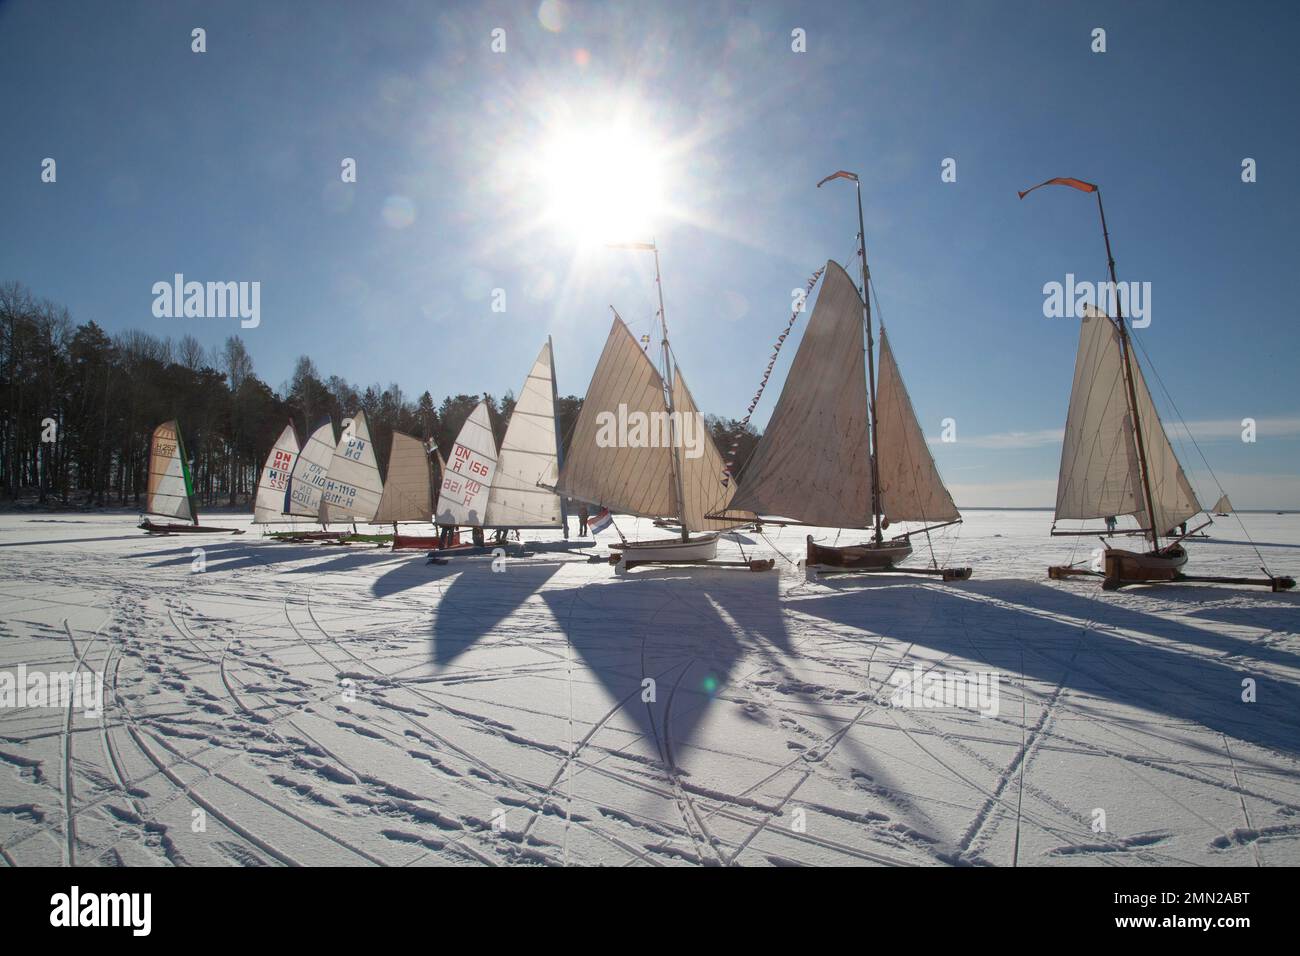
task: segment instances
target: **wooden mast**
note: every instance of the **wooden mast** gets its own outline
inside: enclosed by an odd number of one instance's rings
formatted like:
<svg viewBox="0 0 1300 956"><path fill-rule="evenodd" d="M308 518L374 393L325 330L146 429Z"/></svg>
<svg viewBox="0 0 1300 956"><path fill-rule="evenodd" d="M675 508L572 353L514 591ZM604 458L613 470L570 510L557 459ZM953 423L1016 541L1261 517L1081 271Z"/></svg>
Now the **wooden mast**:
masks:
<svg viewBox="0 0 1300 956"><path fill-rule="evenodd" d="M878 544L883 543L882 522L882 511L879 492L880 486L877 457L878 441L875 405L876 401L876 387L874 363L874 343L870 304L869 270L865 250L865 231L861 197L860 181L856 173L841 170L825 178L817 184L819 188L828 181L835 178L851 179L856 184L859 225L859 246L865 326L867 342L866 351L868 378L867 402L869 441L869 463L872 486L871 498L874 541Z"/></svg>
<svg viewBox="0 0 1300 956"><path fill-rule="evenodd" d="M1107 257L1116 314L1114 321L1119 331L1125 374L1127 398L1132 425L1134 432L1147 517L1149 523L1153 551L1159 550L1159 536L1160 530L1157 526L1144 441L1139 417L1132 365L1131 344L1122 312L1115 267L1099 187L1095 187Z"/></svg>
<svg viewBox="0 0 1300 956"><path fill-rule="evenodd" d="M556 439L557 475L559 470L563 465L563 435L559 415L558 397L552 338L548 334L548 349L551 361L551 380L553 423ZM565 496L559 496L560 512L564 539L568 540L568 520L566 500Z"/></svg>
<svg viewBox="0 0 1300 956"><path fill-rule="evenodd" d="M658 251L656 242L652 239L650 245L654 255L659 306L662 334L661 347L664 370L663 376L670 434L671 458L677 496L678 516L681 528L681 539L684 543L689 540L689 531L686 524L685 515L684 488L680 450L677 432L678 424L676 418L673 397L673 388L675 375L666 322Z"/></svg>

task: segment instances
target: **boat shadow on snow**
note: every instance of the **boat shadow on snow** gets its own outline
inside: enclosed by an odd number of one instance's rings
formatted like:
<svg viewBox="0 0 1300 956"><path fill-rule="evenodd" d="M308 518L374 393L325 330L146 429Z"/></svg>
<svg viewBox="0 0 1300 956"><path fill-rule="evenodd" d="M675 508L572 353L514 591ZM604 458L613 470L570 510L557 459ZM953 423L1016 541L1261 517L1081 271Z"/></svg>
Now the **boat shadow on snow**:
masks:
<svg viewBox="0 0 1300 956"><path fill-rule="evenodd" d="M990 668L999 671L1004 684L1023 675L1031 681L1068 688L1074 709L1109 720L1124 720L1088 703L1087 697L1201 725L1234 738L1287 754L1300 754L1300 685L1264 672L1253 661L1277 667L1300 668L1300 655L1120 606L1108 598L1077 595L1065 589L1028 581L981 581L978 587L872 588L869 595L849 591L790 600L789 607L834 624L864 628L893 640L950 655L962 663L950 669ZM1244 678L1257 682L1257 703L1241 701ZM1276 619L1276 612L1246 623L1265 628ZM1218 742L1203 749L1222 755ZM933 656L916 659L925 667L933 663ZM1160 596L1177 587L1160 588Z"/></svg>

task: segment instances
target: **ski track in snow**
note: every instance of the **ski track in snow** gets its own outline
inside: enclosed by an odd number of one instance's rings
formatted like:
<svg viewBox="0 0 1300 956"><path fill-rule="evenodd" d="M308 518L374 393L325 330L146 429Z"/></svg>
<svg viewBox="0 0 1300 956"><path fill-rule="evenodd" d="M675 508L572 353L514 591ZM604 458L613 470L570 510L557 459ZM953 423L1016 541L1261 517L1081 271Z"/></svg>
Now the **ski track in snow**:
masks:
<svg viewBox="0 0 1300 956"><path fill-rule="evenodd" d="M1044 571L1085 545L1047 538L1048 512L984 512L935 541L935 553L976 570L970 582L865 575L809 580L798 565L807 528L744 533L743 555L777 558L777 571L758 574L735 568L641 568L615 575L602 544L508 559L499 574L486 555L427 565L424 556L374 548L279 544L258 536L144 537L128 515L0 516L0 671L92 671L104 679L100 712L27 706L0 709L0 863L7 865L1013 865L1298 865L1300 853L1300 594L1174 584L1103 593L1093 580L1049 582ZM989 670L999 673L999 711L891 707L891 676L918 668L930 676ZM1190 573L1258 575L1257 559L1232 520L1190 545ZM1300 572L1300 515L1243 515L1274 572ZM617 519L629 537L662 535L645 522ZM721 557L740 558L742 546L726 538ZM856 536L831 530L814 536L846 543ZM1256 702L1242 701L1244 679L1255 681Z"/></svg>

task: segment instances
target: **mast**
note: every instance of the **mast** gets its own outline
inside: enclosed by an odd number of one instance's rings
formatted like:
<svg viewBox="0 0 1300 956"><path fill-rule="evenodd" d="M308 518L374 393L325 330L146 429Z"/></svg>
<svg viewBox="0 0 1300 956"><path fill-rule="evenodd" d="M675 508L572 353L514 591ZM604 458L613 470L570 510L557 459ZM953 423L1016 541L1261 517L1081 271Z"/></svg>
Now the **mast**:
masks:
<svg viewBox="0 0 1300 956"><path fill-rule="evenodd" d="M1159 550L1159 535L1151 490L1144 438L1138 414L1137 402L1132 365L1131 345L1121 308L1115 267L1099 187L1095 188L1106 250L1116 314L1115 322L1119 331L1125 374L1127 399L1134 431L1142 485L1153 550Z"/></svg>
<svg viewBox="0 0 1300 956"><path fill-rule="evenodd" d="M557 481L559 469L563 467L563 435L560 425L558 402L558 397L552 338L548 334L548 350L551 362L551 379L553 426L555 430L557 469ZM561 522L564 539L568 539L568 520L566 500L565 496L559 496Z"/></svg>
<svg viewBox="0 0 1300 956"><path fill-rule="evenodd" d="M818 188L831 179L843 178L852 180L856 186L859 223L859 246L865 326L867 343L866 352L868 375L867 403L869 440L869 464L872 485L871 500L873 519L874 541L878 544L883 542L882 523L882 511L879 494L880 485L877 458L878 440L877 436L876 387L874 360L874 341L870 305L869 271L865 250L865 231L861 197L861 186L857 174L841 170L825 178L817 184Z"/></svg>
<svg viewBox="0 0 1300 956"><path fill-rule="evenodd" d="M686 526L683 475L677 431L678 424L676 419L673 398L673 388L675 375L667 329L657 243L652 239L650 243L654 256L662 335L661 347L664 370L665 396L670 434L671 459L677 496L678 516L681 527L681 539L684 543L689 540L689 530Z"/></svg>
<svg viewBox="0 0 1300 956"><path fill-rule="evenodd" d="M608 247L653 251L655 266L655 276L659 305L659 315L662 330L661 349L665 398L670 432L671 464L676 492L678 517L681 528L681 541L689 541L689 532L686 526L683 474L672 393L675 376L667 330L657 243L652 238L650 242L624 242L608 243Z"/></svg>

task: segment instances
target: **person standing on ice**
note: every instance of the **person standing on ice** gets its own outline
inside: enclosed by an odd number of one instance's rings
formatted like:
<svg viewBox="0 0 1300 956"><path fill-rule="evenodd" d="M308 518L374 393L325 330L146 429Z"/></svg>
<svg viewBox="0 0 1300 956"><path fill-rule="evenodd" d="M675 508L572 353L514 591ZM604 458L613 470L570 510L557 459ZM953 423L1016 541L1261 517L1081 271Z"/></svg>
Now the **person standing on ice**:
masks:
<svg viewBox="0 0 1300 956"><path fill-rule="evenodd" d="M579 536L586 536L588 533L588 519L589 515L586 503L581 503L579 510Z"/></svg>

